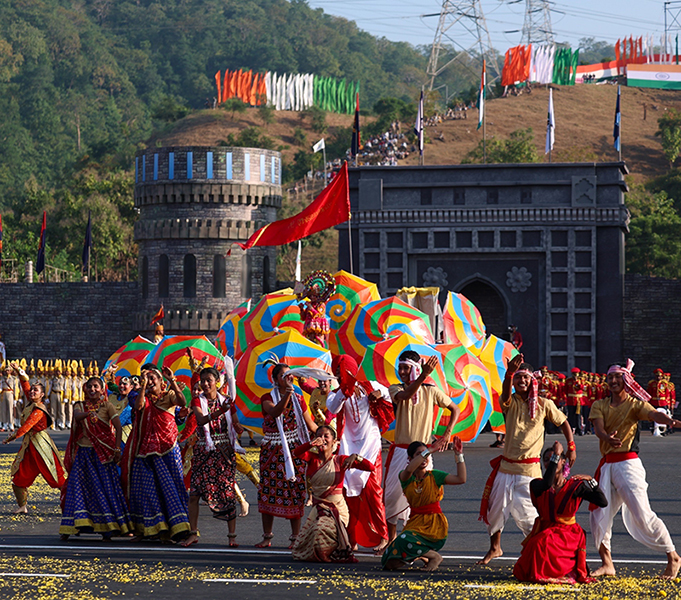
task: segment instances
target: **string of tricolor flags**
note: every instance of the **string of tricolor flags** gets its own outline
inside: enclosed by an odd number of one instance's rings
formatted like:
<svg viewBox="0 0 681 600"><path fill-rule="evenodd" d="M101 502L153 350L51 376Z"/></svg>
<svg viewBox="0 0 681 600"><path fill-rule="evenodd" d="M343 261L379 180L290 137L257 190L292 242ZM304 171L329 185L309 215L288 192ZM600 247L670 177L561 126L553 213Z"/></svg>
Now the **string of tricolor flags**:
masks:
<svg viewBox="0 0 681 600"><path fill-rule="evenodd" d="M355 100L360 90L359 82L315 75L310 73L304 74L279 74L275 72L255 73L251 70L232 70L226 69L223 74L219 70L215 75L217 105L235 97L252 106L266 105L279 110L291 110L300 111L315 106L327 111L351 115L355 108Z"/></svg>

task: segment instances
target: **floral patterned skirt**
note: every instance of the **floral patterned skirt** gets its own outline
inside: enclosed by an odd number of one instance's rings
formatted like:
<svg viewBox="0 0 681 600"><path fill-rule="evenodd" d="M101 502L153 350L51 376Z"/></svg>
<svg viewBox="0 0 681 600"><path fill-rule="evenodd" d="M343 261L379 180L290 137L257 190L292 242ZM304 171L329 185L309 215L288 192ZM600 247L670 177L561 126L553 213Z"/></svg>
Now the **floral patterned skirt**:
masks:
<svg viewBox="0 0 681 600"><path fill-rule="evenodd" d="M285 475L285 462L281 444L266 443L261 447L260 460L260 475L261 481L258 496L258 512L288 519L303 518L306 499L305 470L305 463L293 455L293 461L296 471L296 481L287 481ZM297 443L290 448L292 453Z"/></svg>
<svg viewBox="0 0 681 600"><path fill-rule="evenodd" d="M190 495L199 496L208 504L215 518L229 521L236 518L237 514L236 509L235 481L236 462L234 452L229 444L219 444L212 450L207 450L205 445L195 444L191 461L191 472Z"/></svg>

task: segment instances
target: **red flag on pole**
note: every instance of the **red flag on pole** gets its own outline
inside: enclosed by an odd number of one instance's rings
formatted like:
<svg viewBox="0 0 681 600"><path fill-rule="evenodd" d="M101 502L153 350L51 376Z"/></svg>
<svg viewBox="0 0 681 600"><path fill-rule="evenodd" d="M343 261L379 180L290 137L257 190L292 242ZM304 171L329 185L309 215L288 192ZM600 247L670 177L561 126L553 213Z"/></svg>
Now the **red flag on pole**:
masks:
<svg viewBox="0 0 681 600"><path fill-rule="evenodd" d="M308 207L298 214L288 218L268 224L254 233L244 244L236 243L245 250L254 246L271 246L288 244L323 230L333 227L350 219L350 207L347 163L344 163L342 168L334 179L315 199Z"/></svg>
<svg viewBox="0 0 681 600"><path fill-rule="evenodd" d="M164 311L164 307L162 304L160 308L154 317L152 319L150 325L154 325L155 323L160 321L163 320L164 316L165 316Z"/></svg>

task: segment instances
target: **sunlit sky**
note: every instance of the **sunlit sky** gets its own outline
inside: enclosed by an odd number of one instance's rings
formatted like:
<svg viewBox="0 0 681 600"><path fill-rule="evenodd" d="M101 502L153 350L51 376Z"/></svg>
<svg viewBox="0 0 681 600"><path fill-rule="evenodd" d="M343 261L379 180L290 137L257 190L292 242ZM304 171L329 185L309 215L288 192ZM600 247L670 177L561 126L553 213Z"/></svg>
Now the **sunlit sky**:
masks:
<svg viewBox="0 0 681 600"><path fill-rule="evenodd" d="M577 47L580 38L591 37L614 44L618 38L631 35L635 37L654 33L656 45L660 43L660 37L664 31L664 2L659 0L556 0L550 2L552 9L551 19L556 42L570 42L573 48ZM312 8L321 8L327 13L343 17L356 22L360 28L374 35L396 41L405 41L415 45L431 44L437 27L439 13L443 3L437 0L307 0ZM520 43L526 4L526 0L481 0L481 5L490 35L492 46L502 53L508 48ZM467 35L457 25L448 30L451 38L442 42L460 41L459 47L467 48L471 46L471 41L464 41ZM668 20L671 24L675 15L681 23L681 2L669 2L672 13L668 13Z"/></svg>

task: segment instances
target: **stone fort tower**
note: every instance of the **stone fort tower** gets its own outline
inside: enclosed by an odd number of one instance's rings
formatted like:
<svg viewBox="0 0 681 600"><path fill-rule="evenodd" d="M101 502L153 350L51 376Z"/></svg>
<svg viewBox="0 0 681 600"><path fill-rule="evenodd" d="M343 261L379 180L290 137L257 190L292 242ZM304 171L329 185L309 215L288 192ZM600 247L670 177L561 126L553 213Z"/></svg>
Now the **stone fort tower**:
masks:
<svg viewBox="0 0 681 600"><path fill-rule="evenodd" d="M161 147L138 152L135 159L135 206L141 215L135 226L135 239L139 246L139 282L140 298L134 324L136 331L151 331L150 321L162 303L165 309L164 329L169 334L204 333L211 339L219 328L222 318L239 303L272 290L275 282L276 247L251 248L247 253L232 244L237 241L244 242L259 228L276 219L276 210L282 205L280 152L253 148L211 147Z"/></svg>

